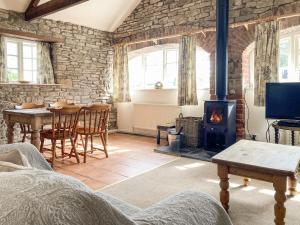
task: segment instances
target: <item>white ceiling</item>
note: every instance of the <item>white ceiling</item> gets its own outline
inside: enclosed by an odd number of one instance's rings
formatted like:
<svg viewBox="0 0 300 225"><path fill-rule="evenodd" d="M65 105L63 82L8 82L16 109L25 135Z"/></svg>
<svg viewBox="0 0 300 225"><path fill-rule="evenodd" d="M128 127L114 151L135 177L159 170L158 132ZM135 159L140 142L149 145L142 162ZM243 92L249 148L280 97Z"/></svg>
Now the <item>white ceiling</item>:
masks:
<svg viewBox="0 0 300 225"><path fill-rule="evenodd" d="M82 3L45 17L46 18L65 22L69 22L81 25L98 29L105 31L114 31L126 18L136 7L140 2L142 0L89 0L89 1ZM20 12L25 12L30 0L0 0L0 8ZM41 0L41 4L50 0Z"/></svg>

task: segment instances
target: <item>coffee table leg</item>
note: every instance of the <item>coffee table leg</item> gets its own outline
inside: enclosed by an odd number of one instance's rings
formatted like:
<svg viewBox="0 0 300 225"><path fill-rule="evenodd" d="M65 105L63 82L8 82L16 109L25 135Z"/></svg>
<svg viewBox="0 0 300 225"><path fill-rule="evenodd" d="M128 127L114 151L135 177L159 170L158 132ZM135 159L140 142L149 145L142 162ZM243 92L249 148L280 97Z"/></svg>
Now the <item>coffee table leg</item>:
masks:
<svg viewBox="0 0 300 225"><path fill-rule="evenodd" d="M219 165L218 166L218 175L220 179L220 186L221 190L220 195L220 200L224 208L228 213L229 210L229 190L228 192L229 187L229 183L228 168L227 166Z"/></svg>
<svg viewBox="0 0 300 225"><path fill-rule="evenodd" d="M296 195L297 193L297 189L296 191L297 185L297 179L296 175L293 176L288 178L289 190L289 196L293 196L292 197Z"/></svg>
<svg viewBox="0 0 300 225"><path fill-rule="evenodd" d="M273 179L273 185L276 192L275 194L275 198L276 202L274 207L275 219L274 221L276 225L285 225L284 219L286 214L286 209L284 205L284 204L286 200L287 199L285 194L287 186L287 177L281 176L275 176Z"/></svg>

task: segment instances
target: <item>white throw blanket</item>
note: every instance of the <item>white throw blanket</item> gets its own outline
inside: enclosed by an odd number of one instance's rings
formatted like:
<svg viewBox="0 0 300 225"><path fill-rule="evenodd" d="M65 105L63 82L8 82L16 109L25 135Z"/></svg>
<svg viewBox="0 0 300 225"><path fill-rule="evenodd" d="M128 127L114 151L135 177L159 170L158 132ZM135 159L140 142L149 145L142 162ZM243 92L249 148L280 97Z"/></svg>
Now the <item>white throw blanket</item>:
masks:
<svg viewBox="0 0 300 225"><path fill-rule="evenodd" d="M105 200L96 195L82 183L70 177L64 176L54 172L38 170L20 170L13 172L6 172L0 173L0 224L3 225L91 225L131 225L135 224L118 210Z"/></svg>
<svg viewBox="0 0 300 225"><path fill-rule="evenodd" d="M199 192L185 192L172 197L157 204L145 210L141 210L137 208L103 193L95 193L82 183L76 179L53 172L45 160L33 145L26 144L16 144L0 146L0 152L8 152L17 149L21 151L26 157L29 163L34 168L28 168L24 170L17 170L13 172L0 172L0 224L3 225L232 225L227 214L217 201L210 196Z"/></svg>

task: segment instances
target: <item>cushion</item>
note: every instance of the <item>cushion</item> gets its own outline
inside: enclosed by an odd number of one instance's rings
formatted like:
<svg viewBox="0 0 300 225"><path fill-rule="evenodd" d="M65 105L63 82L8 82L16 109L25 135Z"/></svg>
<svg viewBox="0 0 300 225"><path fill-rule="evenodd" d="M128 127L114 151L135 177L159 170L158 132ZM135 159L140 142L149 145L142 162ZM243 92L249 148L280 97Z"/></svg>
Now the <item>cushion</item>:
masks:
<svg viewBox="0 0 300 225"><path fill-rule="evenodd" d="M0 153L0 161L8 162L17 165L27 167L31 167L26 157L18 150L12 150L12 151L5 153Z"/></svg>
<svg viewBox="0 0 300 225"><path fill-rule="evenodd" d="M18 170L22 170L31 169L30 167L26 167L19 165L14 164L9 162L1 161L0 162L0 172L13 172Z"/></svg>

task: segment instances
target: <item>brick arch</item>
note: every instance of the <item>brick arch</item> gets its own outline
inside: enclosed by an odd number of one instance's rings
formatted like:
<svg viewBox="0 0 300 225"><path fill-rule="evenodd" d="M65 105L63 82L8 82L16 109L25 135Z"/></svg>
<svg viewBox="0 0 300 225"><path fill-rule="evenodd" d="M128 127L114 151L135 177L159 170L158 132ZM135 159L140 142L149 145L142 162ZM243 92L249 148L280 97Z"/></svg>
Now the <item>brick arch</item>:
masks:
<svg viewBox="0 0 300 225"><path fill-rule="evenodd" d="M197 35L197 46L201 47L202 49L211 54L211 53L215 52L216 40L215 32L208 32L206 33L201 33Z"/></svg>

